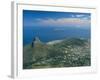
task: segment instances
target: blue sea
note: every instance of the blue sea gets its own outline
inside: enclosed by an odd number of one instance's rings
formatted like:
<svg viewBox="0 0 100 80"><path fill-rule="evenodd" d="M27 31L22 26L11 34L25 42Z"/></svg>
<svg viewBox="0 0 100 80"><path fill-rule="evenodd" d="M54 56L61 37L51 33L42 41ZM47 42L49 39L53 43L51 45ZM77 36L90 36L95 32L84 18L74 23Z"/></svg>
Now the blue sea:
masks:
<svg viewBox="0 0 100 80"><path fill-rule="evenodd" d="M50 41L57 40L61 40L67 38L88 38L86 39L90 38L91 33L89 32L91 32L90 29L91 31L90 27L84 28L69 27L35 27L27 26L23 28L23 45L25 45L30 44L35 37L39 37L40 40L45 43Z"/></svg>

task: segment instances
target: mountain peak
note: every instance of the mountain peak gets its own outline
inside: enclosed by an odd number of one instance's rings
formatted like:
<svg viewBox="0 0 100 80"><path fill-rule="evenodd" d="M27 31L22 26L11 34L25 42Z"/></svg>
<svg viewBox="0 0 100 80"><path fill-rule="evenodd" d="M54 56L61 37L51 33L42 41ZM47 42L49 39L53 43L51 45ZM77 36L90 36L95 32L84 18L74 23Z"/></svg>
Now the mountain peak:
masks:
<svg viewBox="0 0 100 80"><path fill-rule="evenodd" d="M39 38L40 37L35 37L32 42L32 47L34 47L34 45L41 44L42 43Z"/></svg>

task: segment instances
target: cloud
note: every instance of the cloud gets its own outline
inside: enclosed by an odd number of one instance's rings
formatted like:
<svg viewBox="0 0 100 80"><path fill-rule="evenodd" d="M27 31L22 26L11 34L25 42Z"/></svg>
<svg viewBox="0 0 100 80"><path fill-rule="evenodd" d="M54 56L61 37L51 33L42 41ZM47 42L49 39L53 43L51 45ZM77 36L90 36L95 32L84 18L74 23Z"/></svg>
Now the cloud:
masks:
<svg viewBox="0 0 100 80"><path fill-rule="evenodd" d="M76 15L72 15L71 14L72 18L77 18L90 20L92 18L88 15L82 14L78 14Z"/></svg>
<svg viewBox="0 0 100 80"><path fill-rule="evenodd" d="M84 17L86 15L80 14L75 16L79 18L81 17Z"/></svg>
<svg viewBox="0 0 100 80"><path fill-rule="evenodd" d="M67 26L71 27L69 26L82 27L89 26L90 24L90 20L83 18L85 19L77 18L61 18L55 19L50 18L46 19L36 19L36 21L32 23L34 24L32 25L43 26L54 26L63 27L61 26L65 27L69 27ZM78 16L79 18L79 15Z"/></svg>

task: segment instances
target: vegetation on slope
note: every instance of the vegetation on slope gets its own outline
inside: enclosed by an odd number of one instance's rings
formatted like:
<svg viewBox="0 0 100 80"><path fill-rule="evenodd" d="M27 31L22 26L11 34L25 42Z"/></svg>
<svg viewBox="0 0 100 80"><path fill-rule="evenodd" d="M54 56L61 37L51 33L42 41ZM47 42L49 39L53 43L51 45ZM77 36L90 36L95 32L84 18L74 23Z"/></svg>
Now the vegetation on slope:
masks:
<svg viewBox="0 0 100 80"><path fill-rule="evenodd" d="M62 41L61 41L58 43L49 44L47 43L45 44L38 40L39 41L34 41L34 45L33 47L30 43L30 45L26 45L23 49L24 53L23 51L23 68L26 69L42 68L63 67L71 67L86 66L90 66L91 64L90 46L90 41L85 39L73 38L69 39L66 39Z"/></svg>

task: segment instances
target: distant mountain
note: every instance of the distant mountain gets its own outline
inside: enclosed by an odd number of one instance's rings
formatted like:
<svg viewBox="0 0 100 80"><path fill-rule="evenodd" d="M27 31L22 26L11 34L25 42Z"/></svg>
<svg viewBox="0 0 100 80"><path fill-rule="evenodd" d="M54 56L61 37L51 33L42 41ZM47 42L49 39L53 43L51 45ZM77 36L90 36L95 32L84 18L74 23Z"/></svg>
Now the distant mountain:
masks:
<svg viewBox="0 0 100 80"><path fill-rule="evenodd" d="M31 44L24 46L23 51L23 68L26 69L42 68L46 68L59 67L69 67L84 66L89 66L91 65L90 48L90 40L86 39L78 38L73 38L61 40L57 40L46 43L41 42L39 38L37 37L35 38L34 38Z"/></svg>

